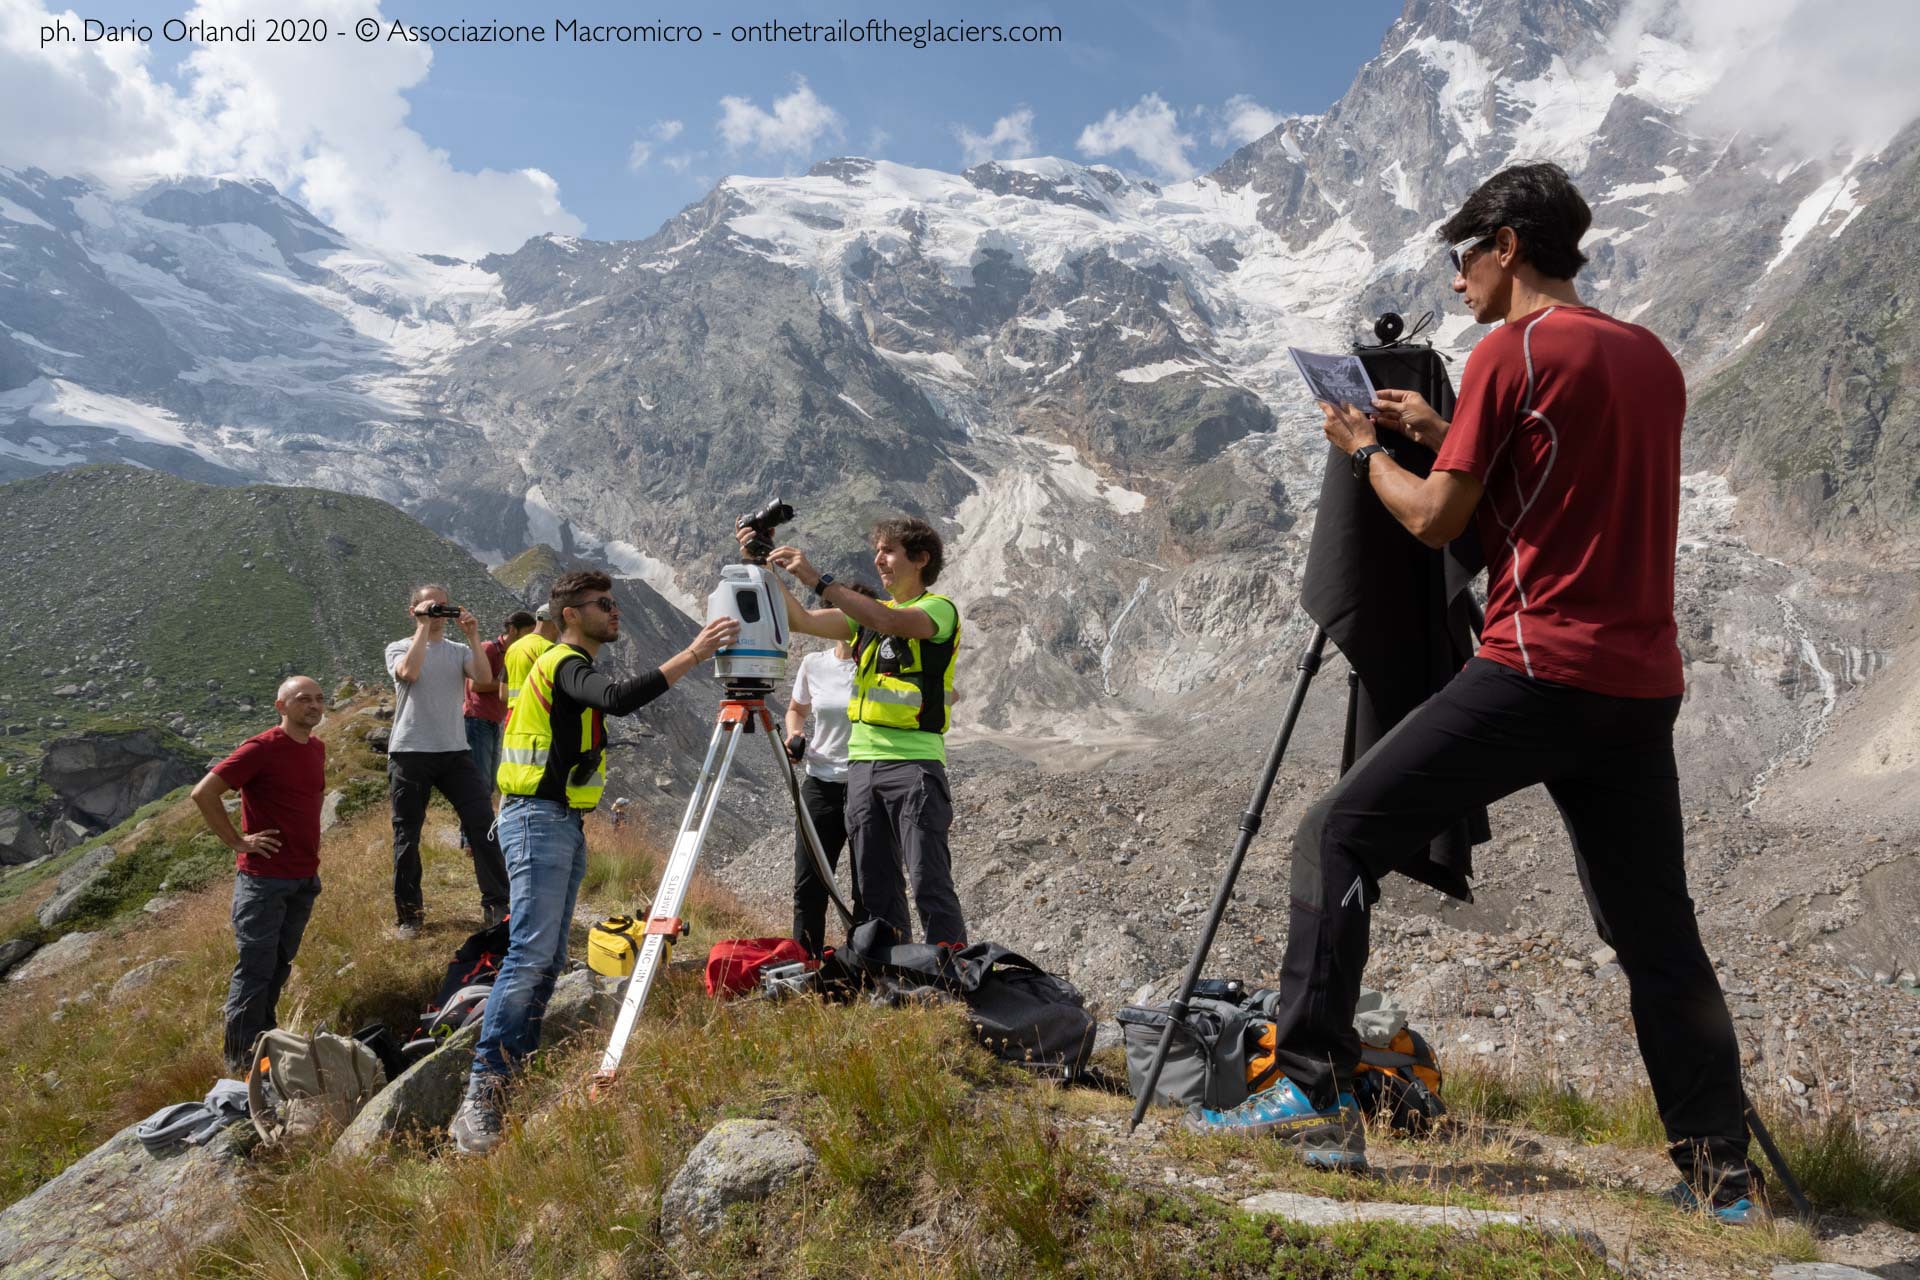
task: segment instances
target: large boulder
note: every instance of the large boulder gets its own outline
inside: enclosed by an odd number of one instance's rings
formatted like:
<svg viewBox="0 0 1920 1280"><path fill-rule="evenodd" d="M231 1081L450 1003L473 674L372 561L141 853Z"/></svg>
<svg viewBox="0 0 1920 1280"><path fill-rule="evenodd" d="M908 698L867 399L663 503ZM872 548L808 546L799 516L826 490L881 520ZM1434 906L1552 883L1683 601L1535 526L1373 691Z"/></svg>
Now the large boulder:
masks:
<svg viewBox="0 0 1920 1280"><path fill-rule="evenodd" d="M416 1062L365 1104L336 1140L329 1155L333 1160L347 1160L375 1153L390 1140L410 1134L442 1130L448 1126L463 1097L480 1029L477 1023L462 1029L425 1057Z"/></svg>
<svg viewBox="0 0 1920 1280"><path fill-rule="evenodd" d="M7 974L7 982L21 982L57 975L82 963L91 957L99 942L106 935L101 932L72 932L32 953L30 957Z"/></svg>
<svg viewBox="0 0 1920 1280"><path fill-rule="evenodd" d="M203 1147L183 1147L159 1157L149 1154L130 1126L27 1197L0 1212L0 1280L92 1280L99 1277L161 1274L176 1262L234 1229L246 1211L237 1149L251 1130L240 1124Z"/></svg>
<svg viewBox="0 0 1920 1280"><path fill-rule="evenodd" d="M799 1134L775 1121L734 1119L718 1123L699 1141L668 1186L661 1207L662 1234L670 1241L691 1232L708 1233L722 1226L726 1209L734 1204L764 1200L782 1188L808 1176L819 1160Z"/></svg>
<svg viewBox="0 0 1920 1280"><path fill-rule="evenodd" d="M28 938L14 938L0 944L0 977L3 977L33 953L39 945L33 940Z"/></svg>
<svg viewBox="0 0 1920 1280"><path fill-rule="evenodd" d="M56 883L55 891L37 910L37 919L42 927L51 928L65 922L75 914L82 900L100 879L105 876L117 856L114 847L102 845L85 854L64 870Z"/></svg>
<svg viewBox="0 0 1920 1280"><path fill-rule="evenodd" d="M477 1023L463 1029L420 1061L416 1062L366 1104L333 1145L331 1158L350 1159L375 1153L386 1142L405 1135L446 1129L463 1097L481 1026ZM624 982L578 968L560 977L542 1022L541 1046L549 1047L575 1034L609 1026L617 1011Z"/></svg>
<svg viewBox="0 0 1920 1280"><path fill-rule="evenodd" d="M55 740L47 746L39 768L39 779L64 801L69 814L100 829L118 824L141 806L201 777L199 763L157 729L94 732Z"/></svg>
<svg viewBox="0 0 1920 1280"><path fill-rule="evenodd" d="M16 807L0 807L0 865L11 865L33 861L49 852L39 832L25 812Z"/></svg>

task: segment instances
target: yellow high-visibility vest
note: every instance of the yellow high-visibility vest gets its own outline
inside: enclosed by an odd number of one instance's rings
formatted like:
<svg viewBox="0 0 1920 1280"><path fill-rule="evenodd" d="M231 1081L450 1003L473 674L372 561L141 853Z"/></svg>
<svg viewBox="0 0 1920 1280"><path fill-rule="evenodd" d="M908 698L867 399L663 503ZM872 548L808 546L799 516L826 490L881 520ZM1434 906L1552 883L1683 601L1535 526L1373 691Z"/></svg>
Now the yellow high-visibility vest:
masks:
<svg viewBox="0 0 1920 1280"><path fill-rule="evenodd" d="M589 810L596 807L606 785L604 718L598 710L582 706L578 718L556 725L553 716L555 674L560 663L575 657L588 658L582 651L564 643L555 643L539 656L513 704L505 728L496 783L503 795L531 796L564 801L573 809Z"/></svg>
<svg viewBox="0 0 1920 1280"><path fill-rule="evenodd" d="M507 648L503 658L505 679L504 699L510 710L534 664L554 643L536 631L520 638Z"/></svg>
<svg viewBox="0 0 1920 1280"><path fill-rule="evenodd" d="M861 627L854 639L855 660L854 691L848 714L850 721L890 728L945 734L950 726L956 659L960 641L958 610L955 605L956 623L952 635L942 642L884 635ZM902 607L912 607L932 598L954 605L949 598L929 593Z"/></svg>

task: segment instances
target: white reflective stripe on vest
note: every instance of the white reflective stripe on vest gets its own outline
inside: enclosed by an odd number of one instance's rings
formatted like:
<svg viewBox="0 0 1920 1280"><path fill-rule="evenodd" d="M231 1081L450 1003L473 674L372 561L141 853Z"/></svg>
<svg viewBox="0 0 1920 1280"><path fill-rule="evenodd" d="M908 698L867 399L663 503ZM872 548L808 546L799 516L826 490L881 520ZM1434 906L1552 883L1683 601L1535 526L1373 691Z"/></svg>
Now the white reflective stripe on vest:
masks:
<svg viewBox="0 0 1920 1280"><path fill-rule="evenodd" d="M895 690L875 685L862 691L865 697L873 701L915 708L923 706L922 696L918 690Z"/></svg>
<svg viewBox="0 0 1920 1280"><path fill-rule="evenodd" d="M501 759L507 763L545 767L549 759L549 748L515 748L509 747L503 749Z"/></svg>

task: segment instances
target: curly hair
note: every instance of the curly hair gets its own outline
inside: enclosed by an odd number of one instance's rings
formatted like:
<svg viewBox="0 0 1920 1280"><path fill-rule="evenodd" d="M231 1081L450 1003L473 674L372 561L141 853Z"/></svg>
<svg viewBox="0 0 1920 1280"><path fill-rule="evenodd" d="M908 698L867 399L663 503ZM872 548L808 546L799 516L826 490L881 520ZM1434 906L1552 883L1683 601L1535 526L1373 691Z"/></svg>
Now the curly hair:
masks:
<svg viewBox="0 0 1920 1280"><path fill-rule="evenodd" d="M922 575L922 582L929 587L937 580L944 563L944 546L940 535L924 520L911 516L900 516L879 521L873 526L871 537L876 544L882 540L896 542L911 560L925 553L927 560Z"/></svg>
<svg viewBox="0 0 1920 1280"><path fill-rule="evenodd" d="M1502 227L1511 229L1519 241L1519 256L1547 278L1573 279L1589 260L1577 247L1592 223L1591 209L1561 166L1549 163L1513 165L1483 182L1436 232L1443 243L1458 243L1478 236L1489 237Z"/></svg>

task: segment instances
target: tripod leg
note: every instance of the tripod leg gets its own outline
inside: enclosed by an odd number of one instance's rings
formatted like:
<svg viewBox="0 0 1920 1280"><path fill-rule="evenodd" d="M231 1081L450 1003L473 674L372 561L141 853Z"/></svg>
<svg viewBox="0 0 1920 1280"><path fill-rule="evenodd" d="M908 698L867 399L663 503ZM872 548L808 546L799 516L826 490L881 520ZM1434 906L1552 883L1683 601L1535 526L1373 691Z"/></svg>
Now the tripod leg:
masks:
<svg viewBox="0 0 1920 1280"><path fill-rule="evenodd" d="M601 1082L609 1081L617 1069L634 1025L658 973L668 959L677 932L679 912L715 812L723 786L741 737L751 729L745 720L727 722L724 710L703 769L676 840L661 884L650 909L647 932L611 1036L596 1077ZM728 737L716 771L711 765L722 733Z"/></svg>
<svg viewBox="0 0 1920 1280"><path fill-rule="evenodd" d="M1168 1022L1156 1049L1129 1124L1130 1131L1140 1123L1154 1097L1176 1029L1184 1023L1192 997L1250 844L1259 830L1265 806L1300 713L1309 684L1319 668L1327 638L1325 630L1317 625L1297 665L1299 673L1282 723L1249 806L1240 823L1240 833L1226 869L1218 885L1201 936L1168 1013Z"/></svg>
<svg viewBox="0 0 1920 1280"><path fill-rule="evenodd" d="M1801 1219L1811 1226L1815 1220L1813 1210L1805 1194L1774 1141L1768 1128L1761 1119L1756 1108L1743 1089L1743 1106L1749 1127L1775 1171Z"/></svg>
<svg viewBox="0 0 1920 1280"><path fill-rule="evenodd" d="M833 869L828 862L816 828L800 794L797 772L769 718L766 722L766 730L780 764L799 823L817 872L831 899L847 927L851 929L855 923L851 909L839 892L835 882Z"/></svg>

